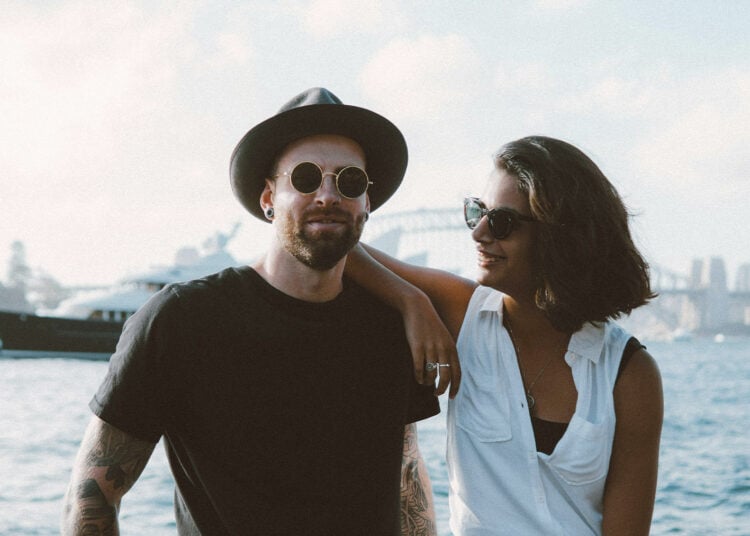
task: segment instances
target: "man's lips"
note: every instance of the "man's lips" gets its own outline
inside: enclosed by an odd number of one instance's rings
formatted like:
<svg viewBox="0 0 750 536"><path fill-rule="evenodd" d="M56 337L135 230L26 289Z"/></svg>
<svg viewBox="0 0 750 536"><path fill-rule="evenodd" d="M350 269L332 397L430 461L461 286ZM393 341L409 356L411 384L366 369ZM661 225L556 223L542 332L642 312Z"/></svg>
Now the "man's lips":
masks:
<svg viewBox="0 0 750 536"><path fill-rule="evenodd" d="M321 213L308 215L305 219L305 224L323 228L328 227L335 227L348 224L351 219L345 214L334 212L327 212L325 213Z"/></svg>
<svg viewBox="0 0 750 536"><path fill-rule="evenodd" d="M321 223L325 224L334 223L346 223L346 220L342 218L328 217L320 217L316 218L309 218L306 223Z"/></svg>

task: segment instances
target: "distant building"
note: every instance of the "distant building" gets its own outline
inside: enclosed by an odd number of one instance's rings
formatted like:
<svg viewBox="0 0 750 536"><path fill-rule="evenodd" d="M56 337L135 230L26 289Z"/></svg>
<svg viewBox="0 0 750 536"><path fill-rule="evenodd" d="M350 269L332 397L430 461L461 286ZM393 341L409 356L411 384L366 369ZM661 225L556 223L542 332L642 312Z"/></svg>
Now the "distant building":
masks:
<svg viewBox="0 0 750 536"><path fill-rule="evenodd" d="M750 264L746 263L739 266L736 275L735 285L734 289L738 292L750 292Z"/></svg>
<svg viewBox="0 0 750 536"><path fill-rule="evenodd" d="M704 288L708 289L705 314L702 320L702 327L709 329L717 329L722 327L728 323L729 319L729 300L726 271L725 265L723 259L718 257L712 257L705 262L704 274L707 273L704 277L705 284Z"/></svg>

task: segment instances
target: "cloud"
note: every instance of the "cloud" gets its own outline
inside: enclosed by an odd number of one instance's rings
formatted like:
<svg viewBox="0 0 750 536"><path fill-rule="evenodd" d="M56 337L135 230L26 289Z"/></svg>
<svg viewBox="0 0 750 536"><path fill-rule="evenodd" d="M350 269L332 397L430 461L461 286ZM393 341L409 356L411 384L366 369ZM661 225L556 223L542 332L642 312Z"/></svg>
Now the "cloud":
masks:
<svg viewBox="0 0 750 536"><path fill-rule="evenodd" d="M495 87L506 103L517 103L522 112L517 119L522 123L553 121L563 128L566 121L586 121L590 132L609 132L609 137L622 145L630 175L638 182L683 198L694 196L696 188L702 188L705 195L717 200L750 194L750 162L746 155L750 139L750 71L732 68L710 72L696 72L682 75L667 69L631 77L612 72L618 65L601 66L591 79L576 77L566 79L549 66L531 64L527 66L501 66L496 70ZM636 132L623 139L625 132Z"/></svg>
<svg viewBox="0 0 750 536"><path fill-rule="evenodd" d="M216 52L212 60L216 64L221 67L227 67L245 64L253 58L253 50L245 36L235 33L221 33L216 38Z"/></svg>
<svg viewBox="0 0 750 536"><path fill-rule="evenodd" d="M517 66L500 65L497 69L495 74L494 85L497 89L508 94L525 94L531 91L547 91L557 83L550 74L549 70L545 65L538 63L525 63Z"/></svg>
<svg viewBox="0 0 750 536"><path fill-rule="evenodd" d="M494 78L492 82L493 94L491 102L500 109L505 110L508 117L512 117L512 125L520 131L534 131L545 125L552 109L550 96L558 90L560 83L556 80L547 66L543 64L530 62L516 65L510 65L502 64L496 68Z"/></svg>
<svg viewBox="0 0 750 536"><path fill-rule="evenodd" d="M656 178L677 193L694 195L694 188L701 188L702 195L714 198L737 198L740 194L746 200L750 193L750 163L747 156L747 149L750 145L750 109L747 105L750 100L750 72L733 69L698 78L676 81L669 87L661 87L648 110L651 126L638 141L632 153L634 162L642 174Z"/></svg>
<svg viewBox="0 0 750 536"><path fill-rule="evenodd" d="M102 171L92 168L112 158L119 146L128 142L128 125L141 119L146 123L163 108L175 76L175 67L191 53L183 44L183 19L175 11L165 15L143 13L124 4L110 5L72 3L39 17L31 11L18 13L2 29L2 70L12 74L0 89L0 110L4 119L0 137L1 155L7 171L16 176L43 175L46 181L54 182L67 172L83 176L89 174L99 177ZM148 16L150 23L143 25L143 19Z"/></svg>
<svg viewBox="0 0 750 536"><path fill-rule="evenodd" d="M400 117L429 119L447 112L459 110L474 98L474 87L479 75L479 60L469 41L458 35L435 36L425 35L415 39L395 39L378 52L365 66L359 78L359 82L364 94L385 109L391 110Z"/></svg>
<svg viewBox="0 0 750 536"><path fill-rule="evenodd" d="M390 0L376 2L368 1L336 0L313 0L305 7L301 9L300 14L304 27L314 36L318 38L329 38L335 36L380 33L383 28L403 19L403 15L398 8L397 2Z"/></svg>
<svg viewBox="0 0 750 536"><path fill-rule="evenodd" d="M562 95L556 105L559 110L572 114L589 113L593 110L598 113L609 114L614 114L618 116L643 116L658 102L658 87L649 82L638 79L626 79L616 76L609 75L595 81L590 85L577 92L569 92Z"/></svg>
<svg viewBox="0 0 750 536"><path fill-rule="evenodd" d="M571 9L588 3L588 0L536 0L535 5L537 8L545 10L554 10L554 11Z"/></svg>

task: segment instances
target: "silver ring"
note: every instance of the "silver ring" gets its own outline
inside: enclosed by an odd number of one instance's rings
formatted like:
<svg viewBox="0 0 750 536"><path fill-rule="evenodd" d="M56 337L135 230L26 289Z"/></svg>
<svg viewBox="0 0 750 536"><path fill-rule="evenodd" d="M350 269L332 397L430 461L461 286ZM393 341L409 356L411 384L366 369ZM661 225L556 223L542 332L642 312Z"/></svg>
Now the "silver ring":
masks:
<svg viewBox="0 0 750 536"><path fill-rule="evenodd" d="M429 372L436 370L439 366L439 364L434 362L427 362L425 366L425 370L427 370Z"/></svg>
<svg viewBox="0 0 750 536"><path fill-rule="evenodd" d="M438 367L449 367L452 366L448 363L438 363Z"/></svg>

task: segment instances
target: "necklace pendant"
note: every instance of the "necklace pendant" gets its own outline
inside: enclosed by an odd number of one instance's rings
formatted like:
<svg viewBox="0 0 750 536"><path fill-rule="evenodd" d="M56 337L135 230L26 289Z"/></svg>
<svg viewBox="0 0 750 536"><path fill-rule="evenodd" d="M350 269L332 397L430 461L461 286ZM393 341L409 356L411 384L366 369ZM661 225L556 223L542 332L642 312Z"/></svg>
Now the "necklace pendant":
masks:
<svg viewBox="0 0 750 536"><path fill-rule="evenodd" d="M527 390L526 395L529 410L533 409L535 405L535 399Z"/></svg>

